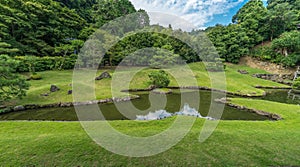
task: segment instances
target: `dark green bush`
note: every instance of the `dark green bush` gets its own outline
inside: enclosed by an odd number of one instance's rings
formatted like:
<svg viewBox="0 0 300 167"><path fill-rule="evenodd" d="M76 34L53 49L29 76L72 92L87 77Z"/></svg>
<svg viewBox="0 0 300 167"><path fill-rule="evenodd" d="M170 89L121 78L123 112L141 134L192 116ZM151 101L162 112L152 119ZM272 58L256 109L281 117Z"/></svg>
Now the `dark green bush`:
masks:
<svg viewBox="0 0 300 167"><path fill-rule="evenodd" d="M295 66L299 63L300 63L300 55L298 54L293 54L291 55L290 55L286 57L283 58L281 62L284 66L290 67L294 67Z"/></svg>
<svg viewBox="0 0 300 167"><path fill-rule="evenodd" d="M300 78L299 78L295 80L292 86L293 89L300 90Z"/></svg>
<svg viewBox="0 0 300 167"><path fill-rule="evenodd" d="M20 72L35 72L51 70L62 70L73 69L77 59L77 55L70 55L72 56L62 57L47 57L49 56L44 57L24 56L19 56L13 57L20 62L17 68L17 71Z"/></svg>
<svg viewBox="0 0 300 167"><path fill-rule="evenodd" d="M165 71L161 70L159 71L152 72L148 75L149 77L152 85L153 85L158 88L163 88L168 86L170 82L169 76L168 75Z"/></svg>

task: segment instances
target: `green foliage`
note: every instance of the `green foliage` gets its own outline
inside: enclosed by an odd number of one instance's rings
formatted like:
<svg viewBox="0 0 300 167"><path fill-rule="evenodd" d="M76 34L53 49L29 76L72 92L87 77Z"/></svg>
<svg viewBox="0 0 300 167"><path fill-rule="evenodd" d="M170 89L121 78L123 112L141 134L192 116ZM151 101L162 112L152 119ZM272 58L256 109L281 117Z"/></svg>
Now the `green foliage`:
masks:
<svg viewBox="0 0 300 167"><path fill-rule="evenodd" d="M0 40L0 54L26 55L45 56L63 56L72 54L76 50L77 54L82 44L78 43L74 45L73 41L77 39L85 40L101 25L123 15L135 12L133 5L127 0L75 0L68 1L64 0L41 0L37 1L33 0L20 0L8 1L0 1ZM72 45L74 51L70 47L64 45Z"/></svg>
<svg viewBox="0 0 300 167"><path fill-rule="evenodd" d="M268 12L265 16L259 30L260 32L263 36L265 40L269 40L271 41L279 36L284 32L298 29L296 25L300 23L299 16L300 18L300 1L298 0L287 1L277 0L268 0L268 7L267 5Z"/></svg>
<svg viewBox="0 0 300 167"><path fill-rule="evenodd" d="M182 41L171 36L171 34L174 36L181 36L179 37L192 40L192 36L186 33L179 31L175 31L157 26L149 26L151 27L146 27L137 33L131 34L130 33L109 50L104 57L104 61L110 62L110 65L116 65L120 63L125 57L129 56L126 63L130 65L148 65L157 66L157 63L162 64L156 61L163 61L168 64L173 64L177 62L180 58L188 63L200 61L199 57L192 48ZM159 51L155 51L155 48L161 48L167 51L170 51L170 53ZM146 48L153 48L153 50L149 49L142 51L138 50L145 49ZM164 57L167 60L163 60ZM139 53L134 53L137 51Z"/></svg>
<svg viewBox="0 0 300 167"><path fill-rule="evenodd" d="M294 88L292 89L300 90L300 78L297 78L294 82L292 86Z"/></svg>
<svg viewBox="0 0 300 167"><path fill-rule="evenodd" d="M119 17L132 13L136 12L135 8L134 7L129 0L99 0L99 2L95 5L93 6L94 10L93 16L96 23L96 26L99 27L103 26L106 23Z"/></svg>
<svg viewBox="0 0 300 167"><path fill-rule="evenodd" d="M248 54L250 49L250 55L257 57L263 60L268 60L277 63L282 63L287 66L294 66L298 61L295 54L299 53L299 46L300 36L299 31L292 31L297 29L297 25L300 24L300 1L298 0L293 1L269 0L267 8L265 8L261 0L251 0L243 6L232 19L233 25L224 26L220 25L208 28L207 31L208 35L222 58L225 58L227 62L238 63L240 57ZM254 47L261 42L265 40L273 41L272 46ZM279 38L274 40L272 39L279 37ZM294 56L287 56L291 54Z"/></svg>
<svg viewBox="0 0 300 167"><path fill-rule="evenodd" d="M277 51L279 51L281 55L287 56L292 53L300 53L300 31L292 31L290 32L286 32L282 34L279 38L275 39L272 43L272 48Z"/></svg>
<svg viewBox="0 0 300 167"><path fill-rule="evenodd" d="M54 0L58 2L59 2L63 5L70 9L74 9L78 15L88 22L88 23L92 23L93 21L92 17L91 17L93 10L93 6L97 4L99 2L96 0Z"/></svg>
<svg viewBox="0 0 300 167"><path fill-rule="evenodd" d="M284 57L281 61L281 62L284 66L291 67L295 67L295 66L300 64L300 54L294 54L290 55L286 57Z"/></svg>
<svg viewBox="0 0 300 167"><path fill-rule="evenodd" d="M248 47L250 48L254 46L260 42L264 40L262 36L259 32L260 26L265 23L263 23L264 16L267 14L267 10L264 6L262 1L260 0L251 0L243 6L237 13L237 14L233 16L232 21L234 23L241 25L245 32L248 37L249 42L249 46Z"/></svg>
<svg viewBox="0 0 300 167"><path fill-rule="evenodd" d="M233 63L238 63L240 58L241 57L249 53L249 38L242 27L239 25L232 24L228 26L217 25L214 27L210 28L207 30L208 34L209 37L219 53L220 57L225 59L225 61Z"/></svg>
<svg viewBox="0 0 300 167"><path fill-rule="evenodd" d="M30 77L30 79L35 80L41 80L42 78L43 77L39 74L35 73L36 74L32 74Z"/></svg>
<svg viewBox="0 0 300 167"><path fill-rule="evenodd" d="M15 73L18 62L14 60L6 55L0 55L0 65L1 63L0 70L0 103L1 103L15 97L21 98L26 95L26 91L29 87L29 84L25 82L25 79Z"/></svg>
<svg viewBox="0 0 300 167"><path fill-rule="evenodd" d="M18 49L14 48L12 48L11 44L5 43L7 42L2 42L0 37L0 54L6 54L11 55L19 51Z"/></svg>
<svg viewBox="0 0 300 167"><path fill-rule="evenodd" d="M168 75L164 70L160 70L160 71L151 72L148 76L149 76L152 86L153 85L158 88L163 88L168 86L170 82L169 76Z"/></svg>
<svg viewBox="0 0 300 167"><path fill-rule="evenodd" d="M73 69L75 65L77 56L75 55L70 55L72 56L60 57L47 57L49 56L44 57L24 56L17 56L13 58L17 60L20 62L16 68L17 71L20 72L29 72L33 73L41 71L54 70L69 69Z"/></svg>
<svg viewBox="0 0 300 167"><path fill-rule="evenodd" d="M1 14L0 21L6 28L5 32L7 32L6 36L0 36L3 40L3 41L8 43L19 49L19 54L27 54L44 56L47 55L53 55L55 46L64 43L69 38L77 38L80 31L87 24L75 11L61 5L59 3L52 0L42 0L38 1L28 0L20 1L22 0L17 0L13 1L0 1L0 8Z"/></svg>

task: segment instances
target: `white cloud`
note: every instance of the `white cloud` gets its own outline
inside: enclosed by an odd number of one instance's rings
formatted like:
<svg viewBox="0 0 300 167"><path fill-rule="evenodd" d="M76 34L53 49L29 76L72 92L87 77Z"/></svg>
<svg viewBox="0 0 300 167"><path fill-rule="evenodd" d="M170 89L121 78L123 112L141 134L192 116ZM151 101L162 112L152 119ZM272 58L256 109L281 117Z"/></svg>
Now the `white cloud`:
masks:
<svg viewBox="0 0 300 167"><path fill-rule="evenodd" d="M224 14L228 12L232 8L243 2L245 0L129 0L132 2L136 9L144 9L148 12L159 12L166 13L172 15L178 16L194 25L199 28L202 27L213 18L214 15L219 14ZM174 20L163 19L166 23L159 23L163 25L168 23L174 25ZM153 22L153 18L150 13L151 24L152 23L156 24L156 22ZM157 13L156 16L157 19Z"/></svg>

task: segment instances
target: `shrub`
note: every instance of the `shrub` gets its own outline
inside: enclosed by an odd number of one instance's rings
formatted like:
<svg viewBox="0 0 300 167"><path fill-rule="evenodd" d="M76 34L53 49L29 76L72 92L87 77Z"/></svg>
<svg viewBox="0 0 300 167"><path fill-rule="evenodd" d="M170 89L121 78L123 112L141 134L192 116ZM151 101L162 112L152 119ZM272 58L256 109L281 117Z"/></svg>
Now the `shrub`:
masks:
<svg viewBox="0 0 300 167"><path fill-rule="evenodd" d="M300 78L299 78L295 80L292 86L293 89L300 90Z"/></svg>
<svg viewBox="0 0 300 167"><path fill-rule="evenodd" d="M281 62L284 66L291 67L293 67L297 65L300 61L300 55L296 54L291 54L293 55L290 55L286 57L283 58Z"/></svg>
<svg viewBox="0 0 300 167"><path fill-rule="evenodd" d="M38 74L34 73L36 74L32 74L30 77L30 79L35 80L41 80L42 78L42 76Z"/></svg>
<svg viewBox="0 0 300 167"><path fill-rule="evenodd" d="M61 70L65 69L65 70L69 69L73 69L75 65L77 59L77 55L70 55L72 56L62 57L47 57L49 56L44 57L24 56L18 56L14 57L14 59L19 61L20 62L17 68L17 71L20 72L37 72L51 70Z"/></svg>
<svg viewBox="0 0 300 167"><path fill-rule="evenodd" d="M152 85L153 85L158 88L163 88L168 86L170 82L169 76L168 75L165 71L161 70L159 71L152 72L148 75L149 77Z"/></svg>

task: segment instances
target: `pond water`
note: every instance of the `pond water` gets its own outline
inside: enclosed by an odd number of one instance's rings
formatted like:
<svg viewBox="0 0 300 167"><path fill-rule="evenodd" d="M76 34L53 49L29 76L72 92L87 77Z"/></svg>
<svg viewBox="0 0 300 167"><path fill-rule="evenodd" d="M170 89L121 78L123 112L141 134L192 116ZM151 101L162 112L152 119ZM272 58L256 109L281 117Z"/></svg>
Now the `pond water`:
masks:
<svg viewBox="0 0 300 167"><path fill-rule="evenodd" d="M290 90L282 89L266 89L267 95L263 97L260 97L259 99L271 101L283 103L290 104L300 104L300 94L295 94L297 96L293 99L293 96L294 94L291 94L290 97L288 93L289 91Z"/></svg>
<svg viewBox="0 0 300 167"><path fill-rule="evenodd" d="M191 107L196 108L203 117L207 117L211 104L211 91L205 91L193 92L193 91L181 93L176 91L172 93L174 94L163 95L146 92L142 92L136 93L142 98L134 100L130 102L125 102L117 103L121 105L122 113L129 113L127 118L121 114L117 108L115 104L100 104L99 107L101 111L107 120L121 120L136 119L138 115L146 115L150 112L154 112L162 109L168 112L173 113L177 112L181 110L186 103ZM70 121L77 121L78 119L74 107L68 107L66 108L50 108L34 110L29 110L18 112L13 112L0 115L0 120L29 120ZM245 111L230 107L225 106L223 114L221 118L223 120L268 120L269 118ZM130 107L128 107L131 103L138 109L142 111L131 111ZM222 107L222 105L217 103L213 102L213 107ZM219 99L223 96L221 93ZM181 95L185 95L183 99ZM163 103L165 99L167 103Z"/></svg>

